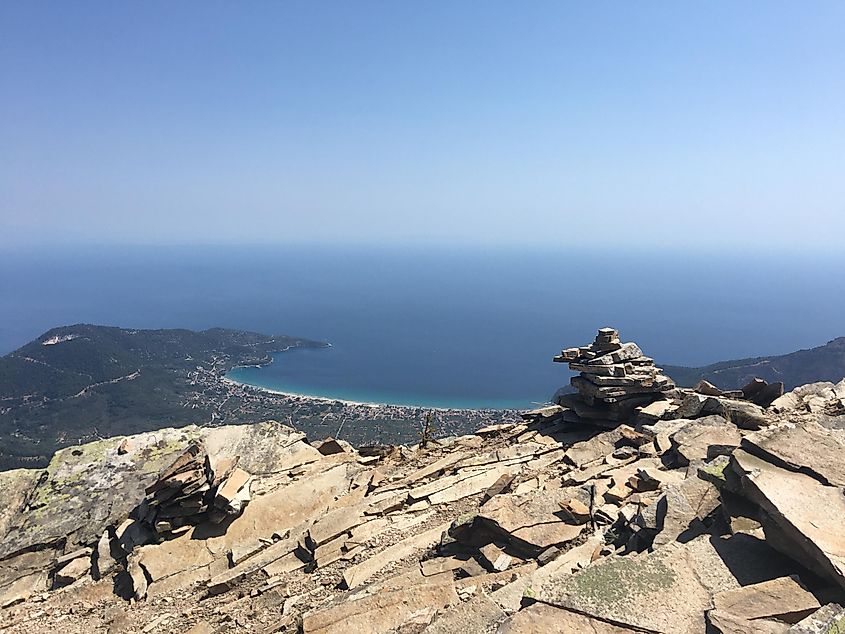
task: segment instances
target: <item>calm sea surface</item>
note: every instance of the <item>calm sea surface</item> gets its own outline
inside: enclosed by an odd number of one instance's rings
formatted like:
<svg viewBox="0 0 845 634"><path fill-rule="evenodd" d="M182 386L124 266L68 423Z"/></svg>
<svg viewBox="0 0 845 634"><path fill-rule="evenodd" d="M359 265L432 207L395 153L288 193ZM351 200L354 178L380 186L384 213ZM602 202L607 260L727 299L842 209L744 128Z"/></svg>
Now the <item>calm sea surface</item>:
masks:
<svg viewBox="0 0 845 634"><path fill-rule="evenodd" d="M541 252L504 250L285 248L103 248L88 251L0 252L0 353L7 353L54 326L83 322L138 328L182 327L196 329L218 326L300 336L332 342L332 349L281 353L269 367L236 369L232 378L274 389L363 401L458 407L522 407L547 400L568 376L551 358L562 347L590 342L597 327L612 325L662 363L698 365L725 359L786 352L822 344L845 333L845 256L803 257L668 253Z"/></svg>

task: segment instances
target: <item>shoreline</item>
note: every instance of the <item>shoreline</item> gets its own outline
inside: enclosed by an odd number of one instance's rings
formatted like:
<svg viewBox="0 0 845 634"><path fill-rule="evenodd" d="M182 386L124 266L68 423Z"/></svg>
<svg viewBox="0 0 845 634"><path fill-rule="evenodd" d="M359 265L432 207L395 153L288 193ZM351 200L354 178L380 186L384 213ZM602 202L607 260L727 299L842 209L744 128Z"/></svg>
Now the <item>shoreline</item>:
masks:
<svg viewBox="0 0 845 634"><path fill-rule="evenodd" d="M292 392L259 386L235 380L224 375L220 379L230 385L254 390L265 393L299 400L323 403L338 403L348 406L356 406L374 409L381 408L399 408L405 410L425 410L441 412L472 412L495 413L506 413L527 411L532 407L514 408L494 408L433 406L360 401Z"/></svg>
<svg viewBox="0 0 845 634"><path fill-rule="evenodd" d="M225 375L220 378L225 382L243 388L248 388L271 394L292 398L304 399L326 403L333 403L338 402L343 404L370 407L374 408L388 406L393 406L387 403L363 402L334 398L284 391L246 383L232 379ZM237 366L240 367L264 367L259 364L254 366ZM413 407L411 406L398 406L401 407Z"/></svg>
<svg viewBox="0 0 845 634"><path fill-rule="evenodd" d="M299 343L291 344L281 349L268 352L269 361L250 364L240 364L234 365L227 370L226 373L239 368L260 368L271 365L275 360L272 355L285 353L293 349L307 349L311 348L318 349L328 348L332 347L332 344L327 342L319 342L324 345L317 346L301 345Z"/></svg>

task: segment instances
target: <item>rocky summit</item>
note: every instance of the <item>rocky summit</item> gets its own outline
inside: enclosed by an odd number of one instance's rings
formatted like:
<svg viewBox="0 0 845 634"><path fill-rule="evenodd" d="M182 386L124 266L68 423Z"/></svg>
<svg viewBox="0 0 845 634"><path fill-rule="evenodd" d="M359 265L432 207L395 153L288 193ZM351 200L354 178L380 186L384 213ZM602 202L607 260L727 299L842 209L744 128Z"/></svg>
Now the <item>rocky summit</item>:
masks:
<svg viewBox="0 0 845 634"><path fill-rule="evenodd" d="M578 373L548 406L522 414L522 422L488 425L469 435L434 440L424 433L416 446L353 446L333 438L309 441L303 433L275 422L238 426L167 429L64 448L42 469L0 472L0 628L3 632L144 633L300 632L304 634L435 633L751 633L831 634L845 630L845 381L802 386L784 394L782 384L752 381L741 390L723 391L704 380L691 389L678 388L635 343L623 343L615 329L603 328L591 345L565 349L556 358Z"/></svg>

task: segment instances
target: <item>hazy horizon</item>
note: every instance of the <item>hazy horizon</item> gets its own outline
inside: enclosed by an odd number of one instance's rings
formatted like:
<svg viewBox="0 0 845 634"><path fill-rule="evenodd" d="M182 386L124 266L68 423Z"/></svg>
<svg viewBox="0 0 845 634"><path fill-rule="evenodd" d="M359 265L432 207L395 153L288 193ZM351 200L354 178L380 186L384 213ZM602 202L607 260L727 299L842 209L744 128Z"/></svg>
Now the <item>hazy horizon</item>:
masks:
<svg viewBox="0 0 845 634"><path fill-rule="evenodd" d="M845 229L845 109L845 41L841 36L845 5L831 1L801 5L785 2L581 5L560 3L435 3L419 6L376 3L145 3L139 4L26 2L0 5L0 249L127 244L278 244L524 246L543 248L687 248L703 253L725 250L836 252Z"/></svg>

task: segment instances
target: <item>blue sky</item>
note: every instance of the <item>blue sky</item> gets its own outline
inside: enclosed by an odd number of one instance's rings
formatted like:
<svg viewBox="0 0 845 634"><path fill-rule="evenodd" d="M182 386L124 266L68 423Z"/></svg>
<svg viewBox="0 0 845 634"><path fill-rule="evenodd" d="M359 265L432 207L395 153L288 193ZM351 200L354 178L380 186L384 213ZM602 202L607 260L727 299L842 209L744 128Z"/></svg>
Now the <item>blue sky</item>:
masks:
<svg viewBox="0 0 845 634"><path fill-rule="evenodd" d="M329 2L26 2L0 2L0 246L108 243L273 243L295 242L577 245L772 248L837 251L845 234L845 7L843 2Z"/></svg>

